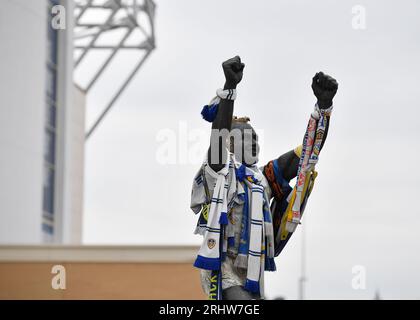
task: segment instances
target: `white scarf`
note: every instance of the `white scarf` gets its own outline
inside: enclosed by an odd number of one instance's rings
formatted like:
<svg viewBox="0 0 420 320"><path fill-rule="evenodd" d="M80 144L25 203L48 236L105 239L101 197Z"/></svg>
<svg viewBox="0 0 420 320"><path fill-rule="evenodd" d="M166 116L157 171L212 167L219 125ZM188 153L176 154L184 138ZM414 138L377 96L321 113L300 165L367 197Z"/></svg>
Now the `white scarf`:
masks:
<svg viewBox="0 0 420 320"><path fill-rule="evenodd" d="M241 177L248 190L248 224L249 228L247 237L248 247L243 253L239 252L234 265L240 260L244 261L240 267L247 268L247 276L245 287L248 291L264 294L263 281L264 270L274 271L274 244L272 223L268 200L264 192L263 175L256 165L251 168L243 166L243 172L246 178ZM241 165L229 157L228 161L223 169L217 172L210 170L205 170L216 182L211 200L207 222L197 226L196 233L203 234L203 241L194 264L198 268L210 270L221 270L221 264L228 245L228 239L233 237L233 229L227 218L227 211L230 206L229 199L232 201L236 192L243 193L243 189L239 182L234 165L238 170ZM203 188L201 177L197 175L195 182L199 188ZM267 260L269 260L269 265L267 268Z"/></svg>
<svg viewBox="0 0 420 320"><path fill-rule="evenodd" d="M262 247L264 228L263 213L264 189L261 185L253 184L249 184L251 192L251 204L249 214L250 231L249 238L248 264L247 269L247 279L245 285L246 289L252 292L259 292L260 289L259 284L261 273Z"/></svg>
<svg viewBox="0 0 420 320"><path fill-rule="evenodd" d="M227 238L222 235L223 230L222 226L228 224L227 212L228 196L228 190L229 186L227 182L227 176L229 172L230 162L229 157L225 167L219 171L217 173L211 170L207 171L212 177L216 179L216 185L215 185L208 215L207 224L205 228L203 242L201 246L194 265L195 266L202 269L213 270L221 270L221 253L225 253L227 249Z"/></svg>
<svg viewBox="0 0 420 320"><path fill-rule="evenodd" d="M242 229L241 236L241 242L238 249L238 254L235 262L235 266L243 268L247 268L247 277L245 285L245 289L252 292L263 294L264 290L263 279L264 270L275 271L274 256L274 245L273 230L268 200L263 185L263 175L257 166L250 167L240 166L237 179L241 180L246 184L247 194L248 203L244 203L243 218L247 216L249 230L248 234L244 233L244 229Z"/></svg>

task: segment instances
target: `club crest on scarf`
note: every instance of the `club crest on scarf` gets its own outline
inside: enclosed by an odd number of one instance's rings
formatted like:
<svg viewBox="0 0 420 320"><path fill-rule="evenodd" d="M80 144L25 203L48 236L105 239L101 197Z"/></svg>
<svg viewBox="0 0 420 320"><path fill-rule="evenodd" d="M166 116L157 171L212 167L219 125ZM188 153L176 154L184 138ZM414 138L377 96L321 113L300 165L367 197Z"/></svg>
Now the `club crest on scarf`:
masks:
<svg viewBox="0 0 420 320"><path fill-rule="evenodd" d="M208 239L207 244L207 245L209 249L213 249L216 244L216 240L214 239Z"/></svg>

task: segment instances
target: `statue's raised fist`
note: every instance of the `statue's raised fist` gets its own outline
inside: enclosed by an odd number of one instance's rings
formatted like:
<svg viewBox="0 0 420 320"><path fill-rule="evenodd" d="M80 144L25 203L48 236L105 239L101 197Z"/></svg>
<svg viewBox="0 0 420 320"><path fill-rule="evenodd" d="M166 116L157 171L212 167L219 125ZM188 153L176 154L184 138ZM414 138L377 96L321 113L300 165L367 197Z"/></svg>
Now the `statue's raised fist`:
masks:
<svg viewBox="0 0 420 320"><path fill-rule="evenodd" d="M225 89L232 89L236 88L237 84L242 80L243 74L243 70L245 66L245 64L241 62L240 56L236 56L232 58L225 61L222 65L225 76L226 81L225 84Z"/></svg>
<svg viewBox="0 0 420 320"><path fill-rule="evenodd" d="M324 72L319 72L315 74L312 80L312 87L314 94L317 98L318 106L322 109L327 109L332 105L332 101L336 93L338 88L338 84L336 80L330 76L323 73Z"/></svg>

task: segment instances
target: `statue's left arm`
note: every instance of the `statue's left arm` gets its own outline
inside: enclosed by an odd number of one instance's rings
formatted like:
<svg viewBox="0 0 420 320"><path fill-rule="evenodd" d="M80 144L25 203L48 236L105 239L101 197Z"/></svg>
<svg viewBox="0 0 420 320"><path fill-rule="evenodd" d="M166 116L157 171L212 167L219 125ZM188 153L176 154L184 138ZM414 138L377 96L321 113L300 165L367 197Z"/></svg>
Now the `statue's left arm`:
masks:
<svg viewBox="0 0 420 320"><path fill-rule="evenodd" d="M329 109L333 104L333 100L338 88L338 84L336 80L330 76L325 74L322 71L315 74L312 80L312 90L317 99L317 104L320 109ZM287 152L276 159L268 163L265 167L264 174L270 174L270 166L273 166L273 163L275 160L282 177L287 184L292 179L296 177L298 169L300 157L298 154L298 147ZM320 151L324 145L328 132L330 119L328 115L326 118L325 131L321 145Z"/></svg>

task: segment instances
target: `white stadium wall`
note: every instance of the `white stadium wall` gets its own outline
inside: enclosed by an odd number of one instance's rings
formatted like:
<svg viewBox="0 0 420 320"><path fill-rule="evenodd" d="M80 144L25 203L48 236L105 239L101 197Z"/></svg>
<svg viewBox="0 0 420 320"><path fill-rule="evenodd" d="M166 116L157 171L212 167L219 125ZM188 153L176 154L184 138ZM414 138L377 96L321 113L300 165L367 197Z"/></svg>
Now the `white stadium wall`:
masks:
<svg viewBox="0 0 420 320"><path fill-rule="evenodd" d="M39 244L44 242L57 243L81 243L81 224L83 184L84 113L84 94L75 87L72 80L73 72L72 40L73 34L72 18L73 14L73 1L43 0L30 1L22 0L3 0L0 4L0 39L2 46L0 53L0 151L0 244ZM64 5L66 9L66 30L48 30L52 15L48 6L57 3ZM52 192L45 192L49 185ZM54 117L54 125L49 124ZM49 95L54 90L54 97ZM53 165L48 162L50 157Z"/></svg>
<svg viewBox="0 0 420 320"><path fill-rule="evenodd" d="M0 76L0 97L1 101L0 114L0 142L1 146L0 169L0 243L38 243L42 240L41 225L42 214L43 176L44 123L45 113L45 82L46 74L45 67L47 30L46 26L47 12L47 1L13 1L7 0L1 2L0 19L0 41L2 45L0 52L1 71Z"/></svg>

